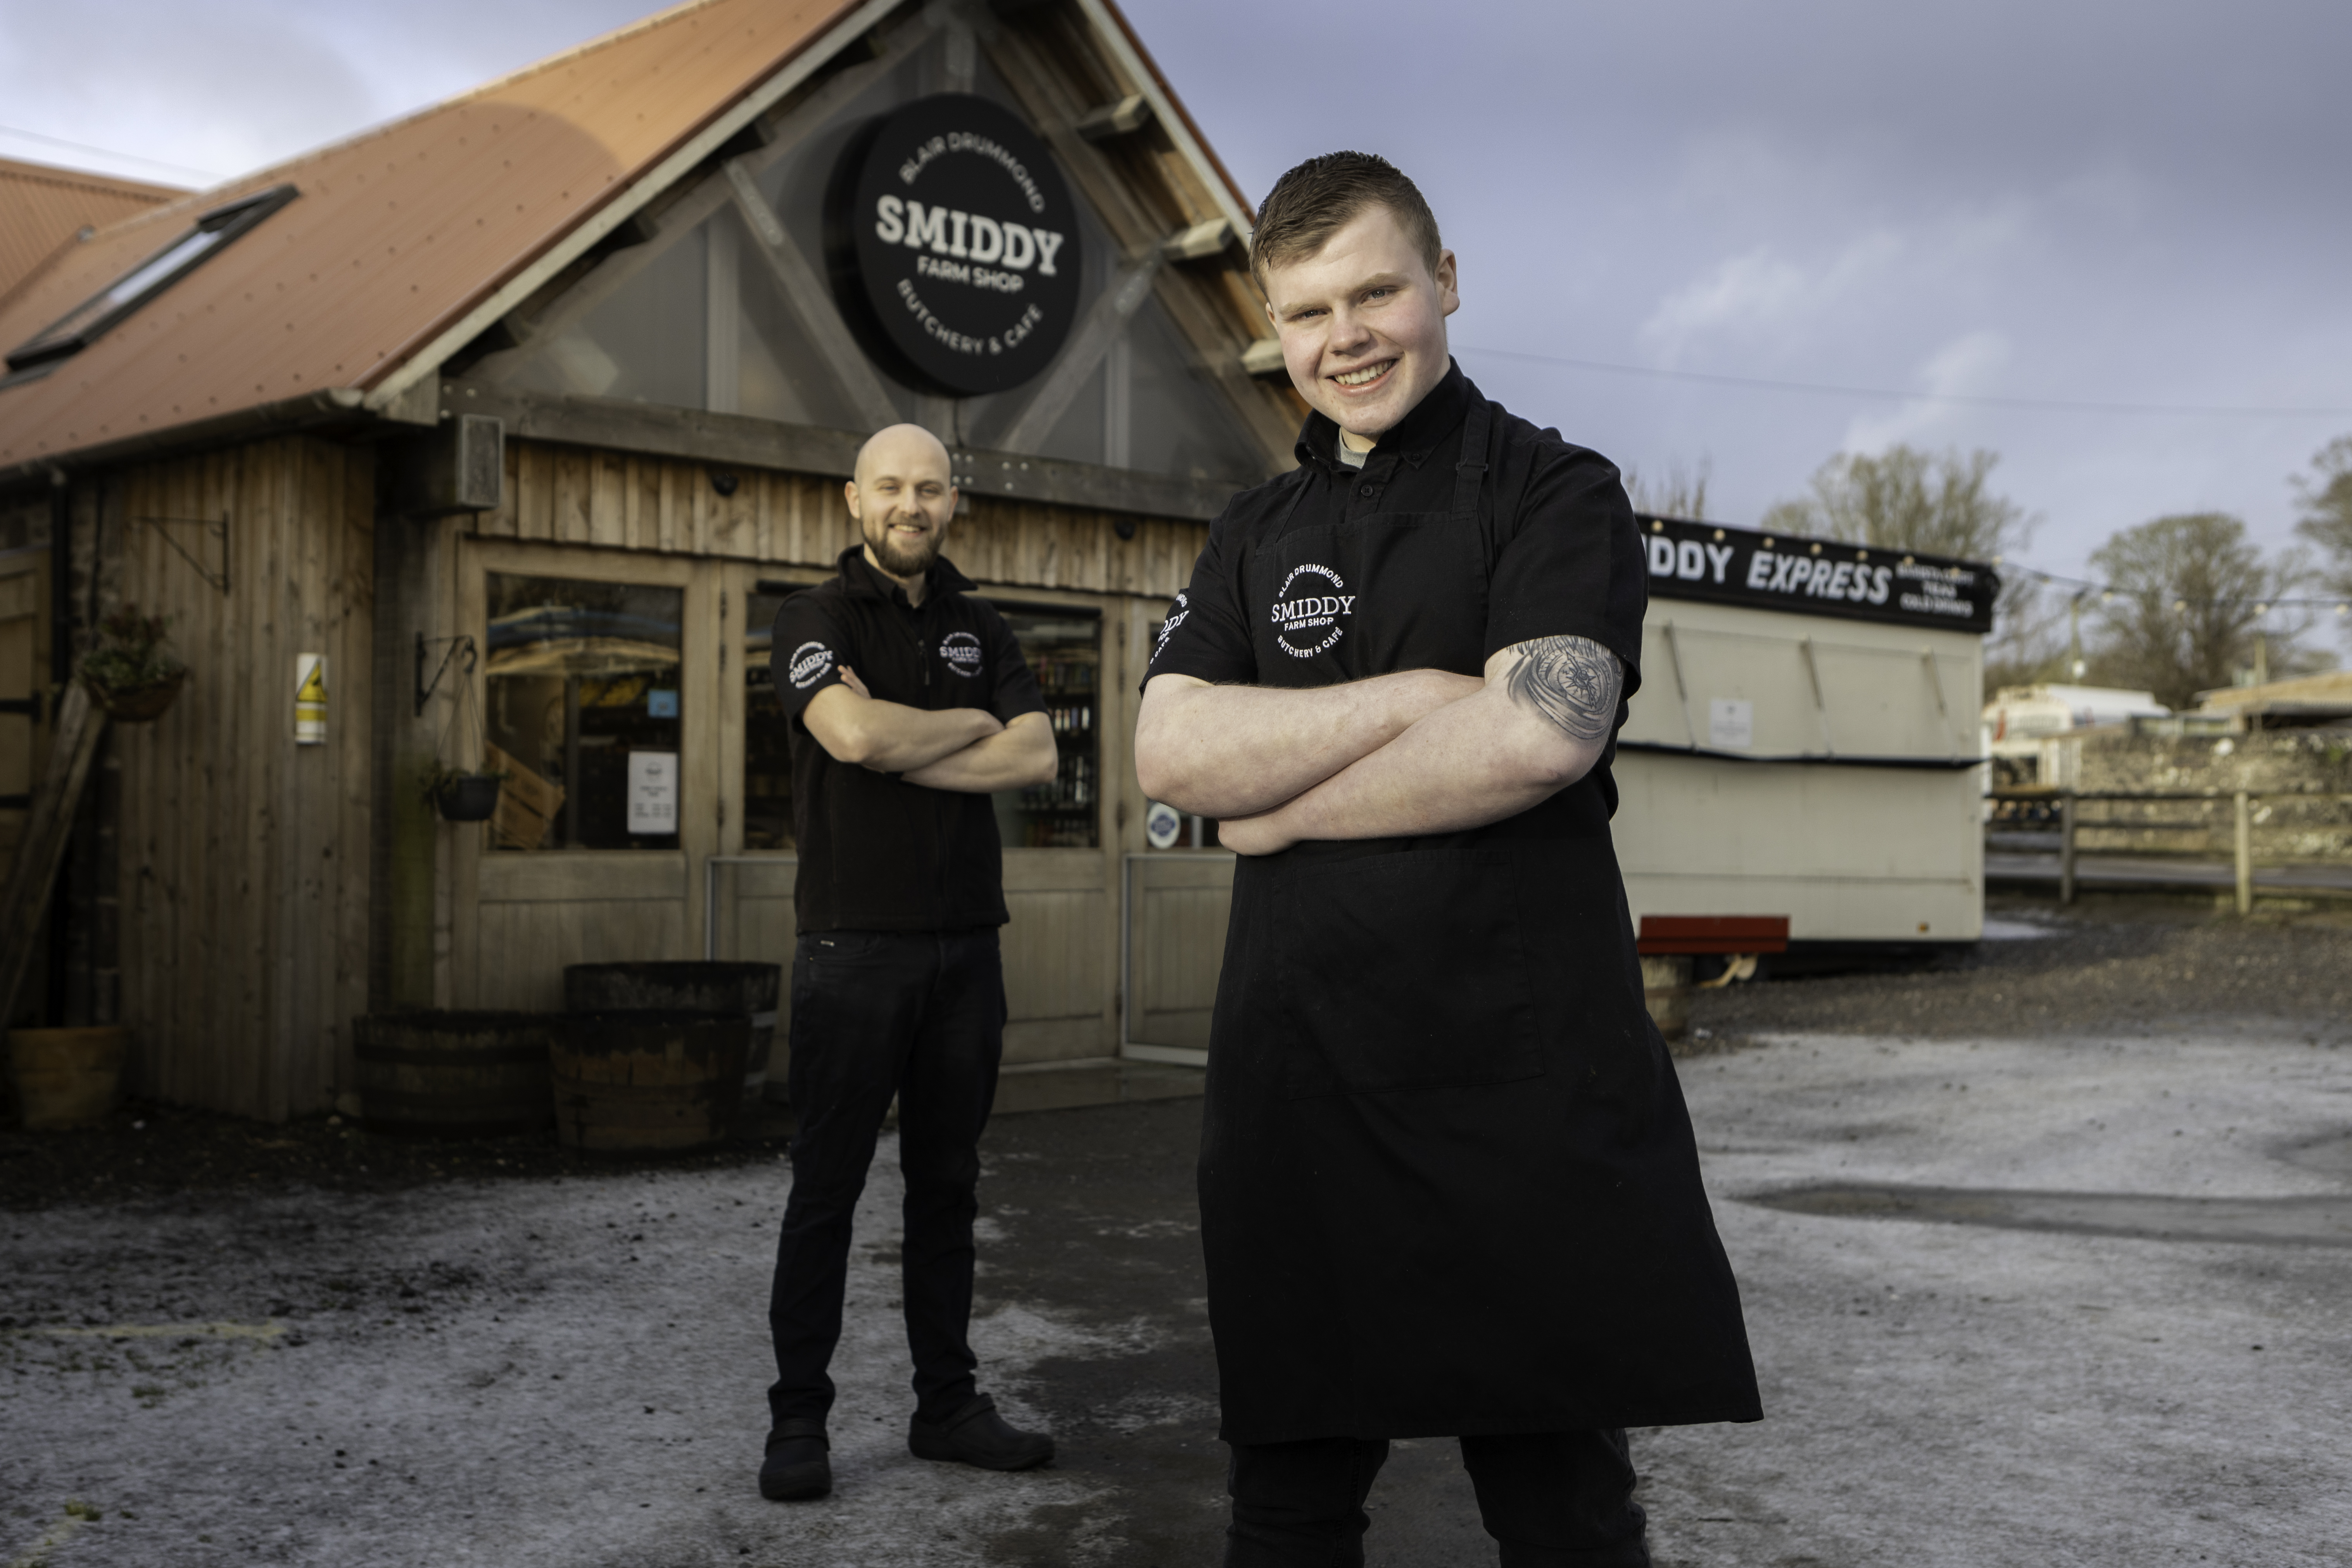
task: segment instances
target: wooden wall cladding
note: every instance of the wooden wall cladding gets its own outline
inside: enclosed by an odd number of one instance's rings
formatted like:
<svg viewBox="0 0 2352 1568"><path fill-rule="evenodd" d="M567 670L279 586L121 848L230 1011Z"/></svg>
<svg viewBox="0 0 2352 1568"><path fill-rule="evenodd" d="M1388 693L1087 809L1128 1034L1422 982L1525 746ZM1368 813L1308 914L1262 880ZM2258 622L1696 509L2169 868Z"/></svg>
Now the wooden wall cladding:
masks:
<svg viewBox="0 0 2352 1568"><path fill-rule="evenodd" d="M121 1018L137 1030L131 1088L139 1094L272 1120L320 1108L349 1080L349 1023L366 1006L373 574L373 461L366 449L291 437L125 470L110 484L101 516L110 577L105 600L169 616L171 639L193 672L176 704L155 722L115 727L109 742L121 774L119 860ZM326 655L329 700L326 743L297 747L293 736L296 656ZM217 564L201 527L142 519L228 520L226 594L177 549Z"/></svg>
<svg viewBox="0 0 2352 1568"><path fill-rule="evenodd" d="M508 442L505 504L478 517L478 536L825 568L859 538L836 479L773 470L730 468L737 483L733 495L719 494L710 465L533 441ZM976 583L1167 598L1184 587L1209 531L1201 523L974 496L950 529L945 554ZM1133 538L1118 537L1121 521L1133 524Z"/></svg>

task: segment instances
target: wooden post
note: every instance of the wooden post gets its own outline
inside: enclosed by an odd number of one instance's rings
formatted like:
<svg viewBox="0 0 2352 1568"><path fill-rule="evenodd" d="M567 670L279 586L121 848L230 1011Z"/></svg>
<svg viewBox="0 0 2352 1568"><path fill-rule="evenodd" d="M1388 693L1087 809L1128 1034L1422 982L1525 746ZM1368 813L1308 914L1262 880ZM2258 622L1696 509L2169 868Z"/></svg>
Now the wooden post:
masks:
<svg viewBox="0 0 2352 1568"><path fill-rule="evenodd" d="M2061 795L2060 898L2061 906L2070 906L2074 900L2077 825L2076 795L2074 789L2066 788Z"/></svg>
<svg viewBox="0 0 2352 1568"><path fill-rule="evenodd" d="M2242 790L2235 793L2235 859L2237 911L2242 916L2251 912L2252 894L2250 795Z"/></svg>

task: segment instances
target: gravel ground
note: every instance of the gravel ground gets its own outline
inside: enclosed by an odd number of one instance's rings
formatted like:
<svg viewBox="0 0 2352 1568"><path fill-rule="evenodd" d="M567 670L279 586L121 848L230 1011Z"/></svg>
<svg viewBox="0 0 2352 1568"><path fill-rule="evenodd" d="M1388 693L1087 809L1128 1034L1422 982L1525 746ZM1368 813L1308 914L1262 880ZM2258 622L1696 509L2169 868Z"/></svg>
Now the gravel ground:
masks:
<svg viewBox="0 0 2352 1568"><path fill-rule="evenodd" d="M766 1505L752 1489L769 1371L762 1317L774 1223L789 1182L774 1122L690 1161L587 1161L536 1138L461 1146L390 1142L324 1117L273 1127L145 1105L91 1132L0 1137L0 1558L12 1568L269 1563L378 1566L898 1568L906 1563L1203 1568L1219 1559L1223 1476L1191 1184L1197 1100L999 1117L989 1131L976 1338L987 1388L1061 1441L1053 1469L1002 1478L909 1458L889 1139L862 1206L835 1421L837 1493L820 1505ZM2179 903L2014 903L1990 911L2017 935L1924 973L1764 982L1702 994L1682 1071L1766 1388L1765 1423L1636 1435L1660 1568L1976 1568L1980 1563L2332 1564L2352 1531L2352 1350L2339 1306L2352 1292L2352 928L2318 920L2244 923ZM1454 1444L1399 1444L1373 1497L1373 1568L1494 1563Z"/></svg>
<svg viewBox="0 0 2352 1568"><path fill-rule="evenodd" d="M2223 1026L2252 1019L2304 1025L2324 1038L2344 1038L2352 1027L2352 914L2241 917L2215 911L2207 900L2100 897L2062 911L2053 900L1997 900L1988 905L1988 921L2049 933L1991 941L1922 971L1777 980L1696 992L1691 1011L1695 1053L1752 1035L1798 1031L1950 1037L1964 1036L2024 1037L2104 1031Z"/></svg>

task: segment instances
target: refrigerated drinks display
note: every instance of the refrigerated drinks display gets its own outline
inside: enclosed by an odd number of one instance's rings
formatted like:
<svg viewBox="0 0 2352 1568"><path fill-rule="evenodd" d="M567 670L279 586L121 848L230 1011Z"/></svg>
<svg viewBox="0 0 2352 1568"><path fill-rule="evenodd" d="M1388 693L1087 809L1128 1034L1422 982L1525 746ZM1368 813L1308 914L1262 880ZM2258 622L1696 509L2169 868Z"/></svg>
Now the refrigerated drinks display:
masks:
<svg viewBox="0 0 2352 1568"><path fill-rule="evenodd" d="M1097 613L1081 607L1001 605L997 605L1037 679L1059 752L1058 773L1053 783L994 796L1001 837L1006 848L1098 847L1101 789L1098 723L1100 709L1101 621Z"/></svg>

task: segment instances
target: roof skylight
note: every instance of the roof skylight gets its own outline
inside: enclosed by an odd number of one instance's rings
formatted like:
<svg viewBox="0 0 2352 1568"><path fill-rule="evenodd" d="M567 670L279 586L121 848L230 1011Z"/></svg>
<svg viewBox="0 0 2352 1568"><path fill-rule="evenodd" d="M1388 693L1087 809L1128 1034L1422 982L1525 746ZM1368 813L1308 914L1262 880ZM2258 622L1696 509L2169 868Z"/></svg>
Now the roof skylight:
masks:
<svg viewBox="0 0 2352 1568"><path fill-rule="evenodd" d="M75 354L297 196L295 185L283 184L208 211L190 229L6 356L7 370L15 374L41 368Z"/></svg>

